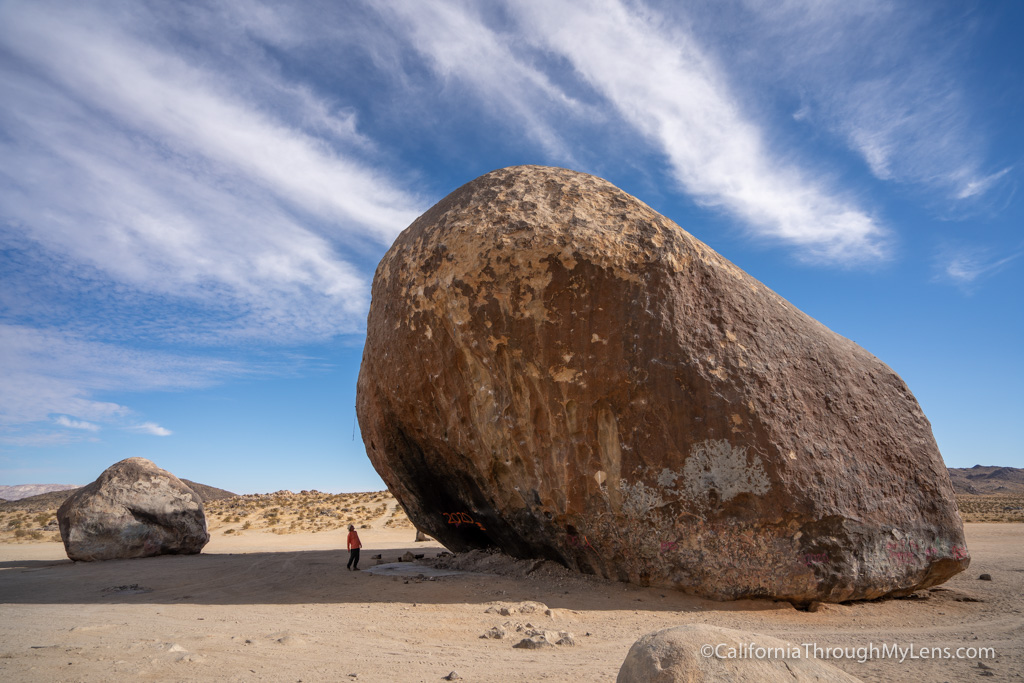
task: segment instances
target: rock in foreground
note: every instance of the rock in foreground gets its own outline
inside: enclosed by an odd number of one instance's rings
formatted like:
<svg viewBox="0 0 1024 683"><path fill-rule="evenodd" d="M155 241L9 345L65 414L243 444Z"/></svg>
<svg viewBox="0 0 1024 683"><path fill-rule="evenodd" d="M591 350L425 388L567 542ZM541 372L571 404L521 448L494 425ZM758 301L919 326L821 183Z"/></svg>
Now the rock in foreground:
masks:
<svg viewBox="0 0 1024 683"><path fill-rule="evenodd" d="M102 473L97 480L78 491L62 504L57 513L60 532L69 558L76 561L87 561L144 557L163 554L198 554L209 540L204 510L199 496L172 474L143 458L129 458L113 465Z"/></svg>
<svg viewBox="0 0 1024 683"><path fill-rule="evenodd" d="M859 680L826 661L815 659L813 651L774 638L746 633L736 630L700 624L691 624L662 630L642 636L631 648L617 676L617 683L693 683L727 681L738 683L855 683Z"/></svg>
<svg viewBox="0 0 1024 683"><path fill-rule="evenodd" d="M376 269L356 406L368 456L416 526L456 551L495 546L516 557L553 559L577 570L644 584L670 586L716 598L771 597L799 602L852 600L902 594L942 582L969 564L953 491L926 417L905 384L892 370L857 345L825 328L652 209L601 179L561 169L519 166L489 173L454 191L404 230Z"/></svg>

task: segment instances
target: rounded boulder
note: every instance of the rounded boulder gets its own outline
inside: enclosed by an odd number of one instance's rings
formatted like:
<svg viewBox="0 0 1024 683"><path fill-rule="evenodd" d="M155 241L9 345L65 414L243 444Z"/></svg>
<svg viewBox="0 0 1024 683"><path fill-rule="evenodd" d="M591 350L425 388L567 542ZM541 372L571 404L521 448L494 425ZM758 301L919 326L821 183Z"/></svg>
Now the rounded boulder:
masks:
<svg viewBox="0 0 1024 683"><path fill-rule="evenodd" d="M69 558L76 561L89 561L145 557L164 554L198 554L209 540L205 515L200 496L175 476L145 458L129 458L113 465L102 473L95 481L79 490L65 501L58 510L57 517L61 536Z"/></svg>
<svg viewBox="0 0 1024 683"><path fill-rule="evenodd" d="M715 598L772 597L800 603L896 596L941 582L967 567L969 560L951 483L927 420L904 381L873 355L814 320L669 220L605 180L564 169L524 166L493 171L456 190L420 217L399 236L376 269L357 395L357 412L366 450L374 466L417 527L456 551L495 546L516 557L552 559L579 571L646 585L669 586Z"/></svg>

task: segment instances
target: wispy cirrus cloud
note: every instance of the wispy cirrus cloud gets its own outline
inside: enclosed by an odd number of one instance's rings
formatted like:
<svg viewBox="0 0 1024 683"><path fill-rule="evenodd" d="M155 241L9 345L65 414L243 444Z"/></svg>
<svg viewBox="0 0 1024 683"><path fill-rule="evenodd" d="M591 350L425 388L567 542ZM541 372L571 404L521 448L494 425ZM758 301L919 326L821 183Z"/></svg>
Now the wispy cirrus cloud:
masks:
<svg viewBox="0 0 1024 683"><path fill-rule="evenodd" d="M55 443L91 432L85 425L125 426L132 409L97 397L103 393L204 386L247 372L241 364L224 363L200 347L246 344L300 344L362 329L374 259L426 205L375 160L375 142L359 132L355 111L282 75L279 63L266 57L260 35L286 39L287 26L271 7L253 3L212 6L132 2L93 6L45 1L4 3L0 8L0 300L4 313L0 421L7 443ZM153 348L176 346L175 353L132 348L142 338ZM161 433L156 424L142 431Z"/></svg>
<svg viewBox="0 0 1024 683"><path fill-rule="evenodd" d="M507 111L529 110L532 129L545 138L568 135L574 101L570 93L591 92L612 112L608 127L626 126L664 155L680 188L700 203L729 212L755 235L794 246L804 258L837 262L869 261L887 257L887 230L855 202L770 148L756 121L746 115L738 98L730 91L729 80L682 23L671 23L641 7L612 0L594 0L582 3L522 0L508 4L507 18L485 21L474 4L457 2L407 5L400 6L412 28L412 44L431 59L436 69L471 86L478 97L517 103ZM473 59L453 53L446 43L432 36L464 33L473 27ZM622 133L606 129L602 132L611 139Z"/></svg>
<svg viewBox="0 0 1024 683"><path fill-rule="evenodd" d="M461 81L471 87L477 100L496 118L514 121L517 128L539 145L550 157L571 164L575 162L574 154L559 127L567 116L574 118L591 115L588 105L565 91L537 64L538 59L526 50L527 43L521 35L507 33L490 25L483 15L485 8L474 3L440 2L436 3L397 3L380 5L377 10L391 19L398 30L405 32L415 49L427 56L435 72L445 81Z"/></svg>
<svg viewBox="0 0 1024 683"><path fill-rule="evenodd" d="M750 87L758 88L756 81L800 98L795 118L836 135L864 160L873 175L882 180L911 184L942 193L949 202L977 199L995 187L1007 172L1007 168L989 168L986 160L989 145L969 91L969 79L960 66L960 58L977 27L970 8L875 0L853 3L836 0L788 0L779 3L756 0L729 0L716 11L732 11L737 20L729 24L728 43L720 47L737 73L746 74ZM729 49L738 43L743 49Z"/></svg>
<svg viewBox="0 0 1024 683"><path fill-rule="evenodd" d="M5 107L0 122L8 134L0 142L4 175L0 197L8 225L50 250L89 265L141 291L166 293L217 310L229 304L231 325L215 325L215 336L320 337L360 328L367 301L366 267L358 261L375 245L385 245L417 215L422 206L387 175L359 157L358 150L371 145L356 132L350 114L334 118L327 134L330 107L303 89L290 88L304 119L285 116L276 102L256 99L214 67L187 61L139 38L131 21L81 10L55 11L44 3L8 5L0 44L12 57L0 74L0 93L17 107Z"/></svg>
<svg viewBox="0 0 1024 683"><path fill-rule="evenodd" d="M991 249L974 246L947 246L940 250L936 261L937 271L936 279L946 281L960 286L969 287L981 279L992 276L1001 271L1024 254L1024 248L1009 254L997 254Z"/></svg>
<svg viewBox="0 0 1024 683"><path fill-rule="evenodd" d="M42 444L74 440L105 427L132 427L133 411L127 406L96 398L100 394L115 391L177 390L209 386L230 377L251 374L252 369L238 362L163 352L139 350L122 345L92 341L63 331L0 324L0 375L4 380L0 385L0 442L17 444L38 443ZM157 433L147 428L142 432Z"/></svg>

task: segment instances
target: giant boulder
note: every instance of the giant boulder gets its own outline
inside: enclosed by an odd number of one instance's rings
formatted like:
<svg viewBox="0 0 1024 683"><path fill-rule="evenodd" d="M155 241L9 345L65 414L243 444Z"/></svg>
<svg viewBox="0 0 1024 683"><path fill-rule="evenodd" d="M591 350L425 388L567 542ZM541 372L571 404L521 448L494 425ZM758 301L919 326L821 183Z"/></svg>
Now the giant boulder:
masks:
<svg viewBox="0 0 1024 683"><path fill-rule="evenodd" d="M376 269L356 409L369 458L416 526L456 551L495 546L517 557L552 559L583 572L640 583L673 587L719 599L765 596L799 602L868 599L934 585L965 569L969 562L954 493L926 417L904 382L876 357L815 321L648 206L599 178L562 169L528 166L493 171L459 188L420 217L400 235Z"/></svg>
<svg viewBox="0 0 1024 683"><path fill-rule="evenodd" d="M199 496L175 476L143 458L129 458L113 465L102 473L97 480L79 490L65 501L58 510L57 517L62 539L69 558L76 561L86 561L144 557L163 554L198 554L209 540L204 510Z"/></svg>

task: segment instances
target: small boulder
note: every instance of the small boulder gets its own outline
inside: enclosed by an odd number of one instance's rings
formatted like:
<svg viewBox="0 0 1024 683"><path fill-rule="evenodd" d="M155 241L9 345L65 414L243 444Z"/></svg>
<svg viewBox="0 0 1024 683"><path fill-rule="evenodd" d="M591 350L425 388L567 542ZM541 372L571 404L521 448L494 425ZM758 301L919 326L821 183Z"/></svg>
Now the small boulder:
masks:
<svg viewBox="0 0 1024 683"><path fill-rule="evenodd" d="M859 680L825 661L806 656L802 647L773 638L740 631L701 624L690 624L661 630L645 635L633 644L618 674L617 683L699 683L705 681L731 681L735 683L786 683L809 682L854 683Z"/></svg>
<svg viewBox="0 0 1024 683"><path fill-rule="evenodd" d="M172 474L143 458L129 458L113 465L102 473L97 480L76 492L63 503L57 513L60 532L68 557L75 561L87 561L145 557L164 554L198 554L209 540L205 514L199 495Z"/></svg>
<svg viewBox="0 0 1024 683"><path fill-rule="evenodd" d="M487 639L503 639L508 633L507 629L502 626L494 626L481 635L480 638Z"/></svg>
<svg viewBox="0 0 1024 683"><path fill-rule="evenodd" d="M553 643L542 634L538 634L523 639L514 645L513 648L522 649L539 649L553 647Z"/></svg>

